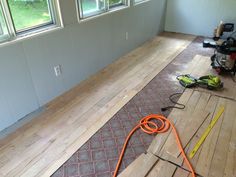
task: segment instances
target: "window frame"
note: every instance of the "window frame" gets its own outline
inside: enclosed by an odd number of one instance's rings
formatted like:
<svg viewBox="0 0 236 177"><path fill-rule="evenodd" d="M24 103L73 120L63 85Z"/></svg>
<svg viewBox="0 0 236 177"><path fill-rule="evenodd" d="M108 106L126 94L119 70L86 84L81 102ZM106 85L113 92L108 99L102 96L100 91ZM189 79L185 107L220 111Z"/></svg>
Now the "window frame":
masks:
<svg viewBox="0 0 236 177"><path fill-rule="evenodd" d="M109 0L104 0L105 2L105 8L100 10L94 11L94 13L90 13L86 15L85 16L83 11L82 4L82 0L76 0L77 12L77 17L79 22L81 22L96 18L100 16L101 16L118 11L124 9L129 8L130 6L130 0L122 0L123 2L122 4L110 6L109 4Z"/></svg>
<svg viewBox="0 0 236 177"><path fill-rule="evenodd" d="M133 0L133 4L134 6L144 3L151 1L149 0L142 0L138 2L135 1L137 0Z"/></svg>
<svg viewBox="0 0 236 177"><path fill-rule="evenodd" d="M123 5L123 6L127 3L126 0L121 0L122 2L121 3L117 3L117 4L110 5L110 2L109 5L109 9L115 8ZM109 0L108 1L109 3Z"/></svg>
<svg viewBox="0 0 236 177"><path fill-rule="evenodd" d="M48 7L51 18L51 20L50 22L41 24L34 26L21 30L19 30L17 31L14 24L8 0L0 0L0 8L2 9L3 15L4 20L5 20L8 31L8 37L4 38L5 39L0 38L0 44L1 44L7 41L10 41L22 38L29 37L33 35L42 34L40 33L45 32L49 30L63 27L62 19L61 14L59 0L47 0L48 2Z"/></svg>
<svg viewBox="0 0 236 177"><path fill-rule="evenodd" d="M0 38L0 42L3 41L7 40L9 37L9 30L6 19L5 18L5 13L3 8L2 5L1 0L0 2L0 9L2 13L3 19L6 26L7 32L7 34L1 35ZM3 31L3 27L1 25L1 27Z"/></svg>

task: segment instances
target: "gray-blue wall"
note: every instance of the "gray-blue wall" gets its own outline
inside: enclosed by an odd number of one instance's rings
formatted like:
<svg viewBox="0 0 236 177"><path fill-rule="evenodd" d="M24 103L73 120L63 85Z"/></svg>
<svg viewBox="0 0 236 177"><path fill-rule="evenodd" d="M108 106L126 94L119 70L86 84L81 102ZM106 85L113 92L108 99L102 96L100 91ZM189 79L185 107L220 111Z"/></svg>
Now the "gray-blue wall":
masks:
<svg viewBox="0 0 236 177"><path fill-rule="evenodd" d="M166 0L152 0L148 2L85 22L78 23L76 15L76 11L75 0L61 0L61 9L65 27L63 29L32 38L21 41L0 47L0 130L4 129L26 115L37 109L57 96L68 90L115 60L143 43L154 36L161 31L163 31L165 14ZM62 77L56 77L54 73L53 67L59 64L62 66ZM129 32L129 39L125 41L125 33Z"/></svg>
<svg viewBox="0 0 236 177"><path fill-rule="evenodd" d="M221 20L228 22L232 22L236 24L236 0L167 0L167 8L165 28L166 31L179 32L183 33L199 35L208 36L212 36L214 28L218 25Z"/></svg>

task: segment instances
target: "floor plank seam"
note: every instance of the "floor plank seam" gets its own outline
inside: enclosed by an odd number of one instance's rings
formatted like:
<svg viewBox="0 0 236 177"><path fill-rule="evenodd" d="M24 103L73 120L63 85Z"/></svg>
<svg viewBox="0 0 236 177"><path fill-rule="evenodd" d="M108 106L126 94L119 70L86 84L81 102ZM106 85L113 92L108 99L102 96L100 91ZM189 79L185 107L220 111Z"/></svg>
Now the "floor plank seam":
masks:
<svg viewBox="0 0 236 177"><path fill-rule="evenodd" d="M151 154L160 159L163 161L164 161L176 166L177 167L182 169L190 173L191 173L191 171L178 164L171 161L163 158L159 156L152 153ZM200 175L201 174L195 173L198 177L204 177Z"/></svg>

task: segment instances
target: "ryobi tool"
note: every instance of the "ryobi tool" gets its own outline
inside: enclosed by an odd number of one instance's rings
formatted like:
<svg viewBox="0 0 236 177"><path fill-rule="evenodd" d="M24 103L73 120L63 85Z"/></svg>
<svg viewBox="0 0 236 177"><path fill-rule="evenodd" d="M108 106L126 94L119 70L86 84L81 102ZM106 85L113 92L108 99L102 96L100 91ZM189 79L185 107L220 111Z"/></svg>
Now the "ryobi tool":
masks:
<svg viewBox="0 0 236 177"><path fill-rule="evenodd" d="M199 78L196 78L188 74L184 75L181 75L177 76L177 78L179 81L179 82L183 87L188 88L199 86L205 88L212 90L220 89L223 88L223 84L220 79L219 77L213 75L209 75L203 76Z"/></svg>

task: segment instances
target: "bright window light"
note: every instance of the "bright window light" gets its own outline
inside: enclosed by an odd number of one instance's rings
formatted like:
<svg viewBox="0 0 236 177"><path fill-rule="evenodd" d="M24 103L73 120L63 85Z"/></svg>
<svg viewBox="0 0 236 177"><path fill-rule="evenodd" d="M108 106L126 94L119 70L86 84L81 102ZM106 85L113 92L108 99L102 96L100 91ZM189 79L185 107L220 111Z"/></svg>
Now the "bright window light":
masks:
<svg viewBox="0 0 236 177"><path fill-rule="evenodd" d="M119 9L123 7L127 7L128 5L128 0L78 0L79 7L79 11L80 19L85 19L85 18L94 16L108 12L113 10L117 8L118 9Z"/></svg>
<svg viewBox="0 0 236 177"><path fill-rule="evenodd" d="M50 27L56 27L61 26L61 21L59 11L58 0L0 0L0 7L1 5L0 14L0 35L8 35L9 39L13 39L23 34L25 35L35 33L49 28ZM0 37L1 43L6 38Z"/></svg>

